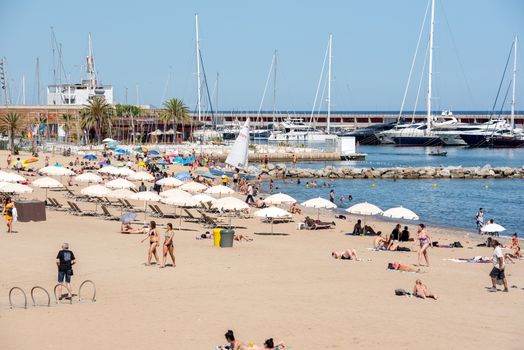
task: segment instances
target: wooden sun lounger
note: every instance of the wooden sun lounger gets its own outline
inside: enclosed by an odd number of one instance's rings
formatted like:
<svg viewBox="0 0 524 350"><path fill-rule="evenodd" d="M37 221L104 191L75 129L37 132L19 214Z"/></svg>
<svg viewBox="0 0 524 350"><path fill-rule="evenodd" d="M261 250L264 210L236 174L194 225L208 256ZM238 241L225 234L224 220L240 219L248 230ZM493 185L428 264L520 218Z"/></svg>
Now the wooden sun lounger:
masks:
<svg viewBox="0 0 524 350"><path fill-rule="evenodd" d="M186 221L195 222L202 222L203 220L202 216L199 218L191 213L187 208L185 208L183 209L187 216L185 219Z"/></svg>
<svg viewBox="0 0 524 350"><path fill-rule="evenodd" d="M103 213L103 215L101 216L103 219L110 220L118 221L119 219L119 217L117 217L111 214L107 208L103 203L101 206Z"/></svg>
<svg viewBox="0 0 524 350"><path fill-rule="evenodd" d="M123 201L124 201L126 205L126 209L127 209L131 211L138 212L142 212L143 210L144 209L135 208L127 199L123 199Z"/></svg>
<svg viewBox="0 0 524 350"><path fill-rule="evenodd" d="M63 207L63 205L58 202L55 198L48 198L48 202L51 203L52 203L51 209L63 211L67 210L67 209Z"/></svg>
<svg viewBox="0 0 524 350"><path fill-rule="evenodd" d="M163 212L158 205L154 205L155 208L158 213L159 213L160 217L165 218L176 218L178 217L174 214L167 214L163 213Z"/></svg>
<svg viewBox="0 0 524 350"><path fill-rule="evenodd" d="M150 204L148 205L151 210L151 216L158 217L162 217L162 214L159 212L157 210L154 205Z"/></svg>
<svg viewBox="0 0 524 350"><path fill-rule="evenodd" d="M223 224L216 219L202 212L197 210L200 214L204 220L204 225L211 228L222 227L223 227Z"/></svg>
<svg viewBox="0 0 524 350"><path fill-rule="evenodd" d="M76 212L77 215L84 216L96 216L96 213L91 211L84 211L80 209L76 203L72 202L70 202L73 207L75 208Z"/></svg>

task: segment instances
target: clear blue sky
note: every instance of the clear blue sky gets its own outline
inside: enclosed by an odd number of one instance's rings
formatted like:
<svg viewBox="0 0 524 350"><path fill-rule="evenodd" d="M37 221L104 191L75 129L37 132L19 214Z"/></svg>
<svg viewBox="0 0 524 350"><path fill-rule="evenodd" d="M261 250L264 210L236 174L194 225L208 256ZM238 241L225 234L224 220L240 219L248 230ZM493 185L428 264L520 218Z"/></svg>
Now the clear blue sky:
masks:
<svg viewBox="0 0 524 350"><path fill-rule="evenodd" d="M219 109L258 110L274 49L279 51L277 86L277 109L292 111L311 109L329 33L334 33L332 110L398 110L400 105L419 31L427 4L426 0L259 1L109 1L93 0L85 2L59 1L0 0L0 55L8 58L10 76L14 81L13 97L16 101L22 75L26 76L27 101L32 102L36 57L40 57L42 86L52 82L50 25L54 27L58 41L62 43L65 68L75 83L80 77L80 67L87 52L87 33L92 32L98 73L103 83L114 85L116 100L123 102L127 86L129 103L136 103L136 87L138 83L141 104L160 105L171 68L173 74L165 97L181 97L192 110L196 103L194 14L199 13L201 47L210 89L214 87L216 74L220 72ZM524 100L524 0L439 0L437 6L435 68L435 104L437 109L467 110L491 108L508 52L515 33L521 38L517 104L521 111ZM421 67L417 65L407 106L413 108ZM272 89L264 102L264 109L272 109ZM419 103L423 110L424 98Z"/></svg>

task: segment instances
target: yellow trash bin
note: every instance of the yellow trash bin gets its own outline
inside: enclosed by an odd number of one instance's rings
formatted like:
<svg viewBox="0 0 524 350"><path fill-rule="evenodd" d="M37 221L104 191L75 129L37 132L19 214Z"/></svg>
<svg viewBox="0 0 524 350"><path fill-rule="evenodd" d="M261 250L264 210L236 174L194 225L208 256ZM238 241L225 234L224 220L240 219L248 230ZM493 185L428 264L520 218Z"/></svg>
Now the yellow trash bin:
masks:
<svg viewBox="0 0 524 350"><path fill-rule="evenodd" d="M216 247L220 247L221 235L220 233L222 229L220 228L216 228L212 230L214 231L213 232L214 246Z"/></svg>

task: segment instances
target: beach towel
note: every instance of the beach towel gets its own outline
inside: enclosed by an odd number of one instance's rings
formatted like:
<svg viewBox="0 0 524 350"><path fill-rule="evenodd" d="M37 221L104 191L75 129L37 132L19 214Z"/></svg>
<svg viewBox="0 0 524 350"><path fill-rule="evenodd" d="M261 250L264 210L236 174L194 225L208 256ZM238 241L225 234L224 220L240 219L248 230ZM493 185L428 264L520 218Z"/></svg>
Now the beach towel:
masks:
<svg viewBox="0 0 524 350"><path fill-rule="evenodd" d="M489 257L477 256L473 258L456 258L444 259L442 260L460 263L491 263L493 258Z"/></svg>

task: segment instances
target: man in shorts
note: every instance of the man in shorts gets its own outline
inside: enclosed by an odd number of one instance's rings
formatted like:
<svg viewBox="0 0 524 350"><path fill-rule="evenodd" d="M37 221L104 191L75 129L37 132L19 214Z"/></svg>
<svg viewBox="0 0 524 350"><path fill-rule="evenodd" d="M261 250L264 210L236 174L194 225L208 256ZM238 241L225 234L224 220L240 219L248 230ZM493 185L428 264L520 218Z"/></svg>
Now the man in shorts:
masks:
<svg viewBox="0 0 524 350"><path fill-rule="evenodd" d="M73 273L72 267L76 262L74 254L69 248L69 243L64 243L56 258L56 264L58 268L58 281L61 285L57 288L59 300L63 300L62 291L62 284L65 280L66 286L68 290L68 297L65 299L69 299L72 297L70 284Z"/></svg>
<svg viewBox="0 0 524 350"><path fill-rule="evenodd" d="M505 266L504 255L500 244L497 240L492 240L492 245L493 249L494 247L492 260L493 262L493 268L490 273L492 283L492 287L488 290L495 293L497 290L496 286L497 280L502 280L504 285L504 292L509 292L507 282L505 275Z"/></svg>

